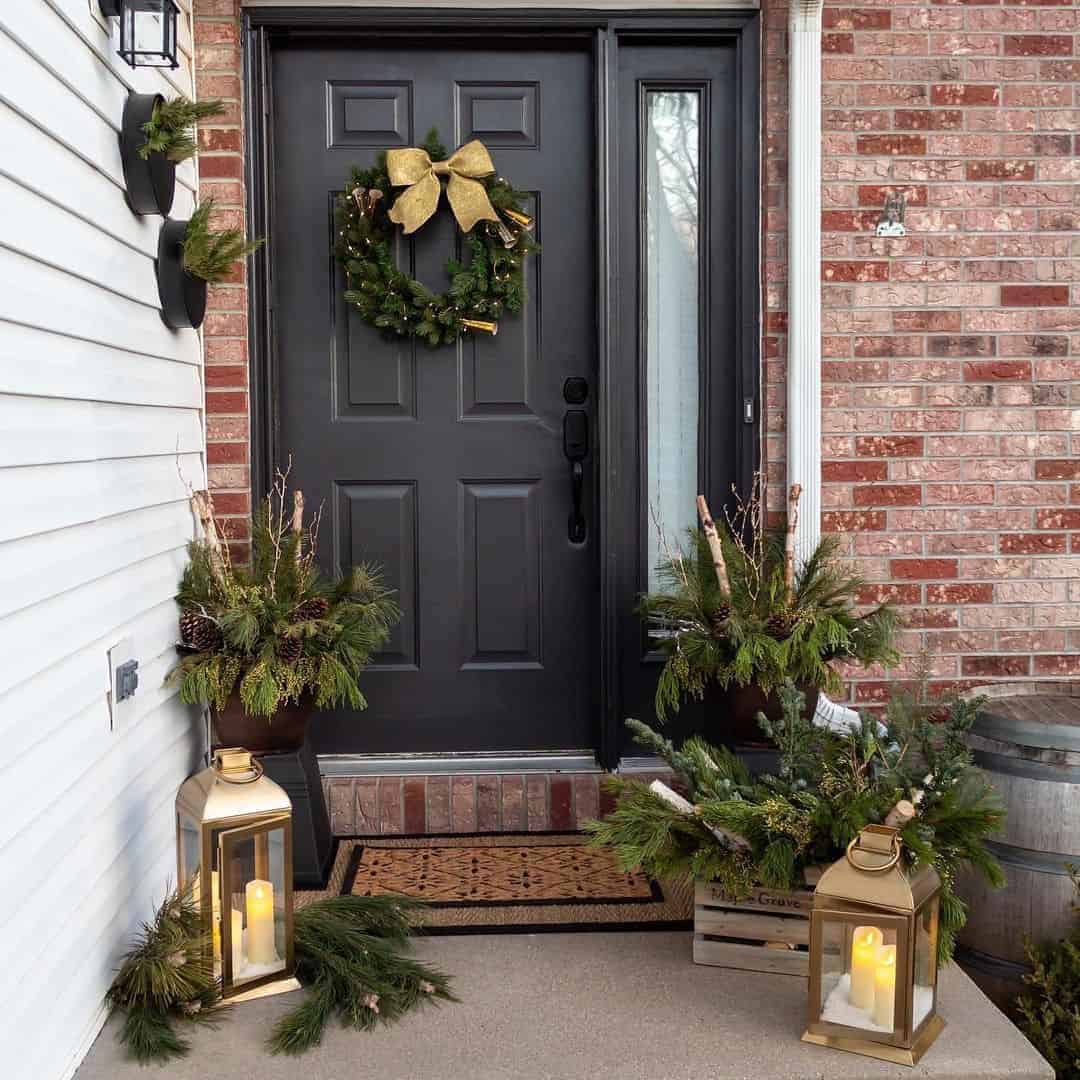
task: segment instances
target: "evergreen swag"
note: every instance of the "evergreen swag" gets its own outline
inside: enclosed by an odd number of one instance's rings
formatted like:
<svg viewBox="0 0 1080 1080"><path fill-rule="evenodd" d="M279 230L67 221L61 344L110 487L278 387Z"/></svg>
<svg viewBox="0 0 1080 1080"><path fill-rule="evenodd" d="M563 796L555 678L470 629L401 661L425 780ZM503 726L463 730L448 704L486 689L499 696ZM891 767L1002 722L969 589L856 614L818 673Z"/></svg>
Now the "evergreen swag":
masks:
<svg viewBox="0 0 1080 1080"><path fill-rule="evenodd" d="M450 991L448 976L407 956L412 915L422 905L404 898L343 896L317 900L297 910L294 917L296 974L307 990L304 1000L276 1024L268 1040L273 1053L299 1054L318 1044L328 1021L336 1014L344 1025L367 1031L379 1023L393 1023L417 1005L457 1000ZM174 1023L192 1020L215 1024L227 1014L220 1002L220 981L214 975L209 939L189 890L168 896L125 957L105 1001L126 1015L117 1036L137 1062L162 1064L189 1051L189 1044L175 1032Z"/></svg>
<svg viewBox="0 0 1080 1080"><path fill-rule="evenodd" d="M371 170L353 169L345 191L337 199L338 234L335 253L346 274L345 300L357 310L363 320L389 336L415 337L431 346L452 344L468 329L463 320L497 321L505 311L518 313L526 300L523 265L528 254L539 250L528 231L509 218L505 224L482 223L464 237L470 257L468 264L452 258L445 265L451 283L448 292L436 293L396 268L392 247L397 232L387 216L394 199L383 151ZM527 216L521 206L527 194L516 190L504 178L493 175L482 180L494 210ZM433 128L422 145L434 162L446 158L446 151Z"/></svg>
<svg viewBox="0 0 1080 1080"><path fill-rule="evenodd" d="M363 564L332 583L322 579L315 561L320 515L305 528L302 492L294 492L291 518L286 513L288 471L277 474L273 490L257 514L253 530L251 571L233 565L219 531L207 492L194 493L192 499L203 526L204 537L189 544L189 560L178 590L182 658L168 678L178 684L181 701L222 709L236 688L246 714L270 718L284 705L310 695L318 709L340 706L362 709L367 704L356 680L400 615L376 568Z"/></svg>
<svg viewBox="0 0 1080 1080"><path fill-rule="evenodd" d="M902 829L903 848L911 865L932 864L943 882L939 945L943 963L951 957L956 933L966 920L966 906L953 890L956 872L965 865L979 870L995 887L1003 884L1003 874L983 840L1000 828L1004 813L988 781L974 765L964 739L981 703L953 698L942 716L940 704L920 704L924 695L900 690L890 699L883 725L865 715L857 729L841 734L816 726L804 714L804 697L789 681L778 689L784 716L774 724L759 713L759 725L779 752L779 774L753 777L734 753L691 736L679 748L637 720L626 721L639 743L668 762L695 809L691 815L678 810L641 782L612 777L605 783L618 800L616 808L606 819L587 824L594 844L611 846L623 868L640 867L659 878L687 874L696 879L719 882L732 897L744 897L755 884L783 890L803 885L803 868L836 860L863 825L882 821L900 800L910 800L917 813Z"/></svg>
<svg viewBox="0 0 1080 1080"><path fill-rule="evenodd" d="M662 723L668 711L678 711L684 696L701 698L709 684L757 685L766 695L790 678L799 685L837 692L842 684L833 662L852 661L890 665L899 658L893 646L897 617L887 604L858 615L854 606L863 581L839 561L840 541L836 534L826 534L799 571L795 571L794 538L799 496L798 484L791 488L786 528L773 530L764 527L765 481L757 473L750 498L744 502L736 493L734 510L719 526L713 521L703 496L697 500L703 528L688 530L686 549L667 550L659 566L661 589L643 596L638 609L660 633L659 646L668 656L658 681L655 701L656 715Z"/></svg>
<svg viewBox="0 0 1080 1080"><path fill-rule="evenodd" d="M1062 942L1030 943L1026 951L1033 970L1024 977L1025 988L1016 1003L1020 1029L1055 1070L1059 1080L1080 1080L1080 925ZM1080 890L1080 874L1073 869L1073 881Z"/></svg>
<svg viewBox="0 0 1080 1080"><path fill-rule="evenodd" d="M223 110L223 102L219 99L195 102L181 96L165 101L159 101L155 106L150 120L142 126L146 137L138 152L143 159L148 159L152 153L163 153L171 162L178 163L193 157L198 151L194 135L196 126L199 121L221 114Z"/></svg>

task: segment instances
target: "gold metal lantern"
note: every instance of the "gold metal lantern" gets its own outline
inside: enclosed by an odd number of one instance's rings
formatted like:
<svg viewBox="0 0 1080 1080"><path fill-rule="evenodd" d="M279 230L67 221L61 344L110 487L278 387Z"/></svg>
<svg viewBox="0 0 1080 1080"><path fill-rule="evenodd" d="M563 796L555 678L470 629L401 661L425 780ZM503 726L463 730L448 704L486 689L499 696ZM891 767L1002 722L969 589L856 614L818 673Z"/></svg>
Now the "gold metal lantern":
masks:
<svg viewBox="0 0 1080 1080"><path fill-rule="evenodd" d="M810 926L809 1018L803 1040L910 1066L916 1064L945 1026L937 1011L937 958L941 883L936 871L926 866L910 877L901 866L901 843L898 830L882 824L865 827L848 847L847 853L823 874L816 888Z"/></svg>
<svg viewBox="0 0 1080 1080"><path fill-rule="evenodd" d="M292 814L290 800L281 787L263 774L262 766L245 749L217 749L211 766L183 782L176 799L179 882L190 883L212 943L215 972L221 977L223 998L237 1001L300 988L294 976L292 849Z"/></svg>

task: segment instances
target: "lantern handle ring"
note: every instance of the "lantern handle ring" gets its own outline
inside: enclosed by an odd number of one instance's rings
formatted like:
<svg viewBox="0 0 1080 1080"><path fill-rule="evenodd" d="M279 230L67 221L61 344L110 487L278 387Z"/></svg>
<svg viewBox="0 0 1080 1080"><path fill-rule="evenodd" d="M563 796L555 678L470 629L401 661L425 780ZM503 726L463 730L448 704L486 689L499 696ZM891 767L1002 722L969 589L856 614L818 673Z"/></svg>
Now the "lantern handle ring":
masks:
<svg viewBox="0 0 1080 1080"><path fill-rule="evenodd" d="M901 855L901 845L899 836L894 836L892 842L892 852L888 861L880 866L869 866L858 863L852 853L858 849L859 834L857 834L848 845L846 851L846 858L853 867L861 872L868 873L884 873L894 868L899 862Z"/></svg>

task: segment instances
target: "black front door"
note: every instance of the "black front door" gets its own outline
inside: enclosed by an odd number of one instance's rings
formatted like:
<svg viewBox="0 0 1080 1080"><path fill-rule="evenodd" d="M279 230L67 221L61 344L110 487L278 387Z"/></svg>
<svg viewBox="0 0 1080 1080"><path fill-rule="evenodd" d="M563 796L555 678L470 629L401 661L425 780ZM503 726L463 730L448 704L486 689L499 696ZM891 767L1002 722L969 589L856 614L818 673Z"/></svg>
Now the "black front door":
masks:
<svg viewBox="0 0 1080 1080"><path fill-rule="evenodd" d="M313 505L324 504L320 559L325 567L375 560L398 595L403 614L390 643L363 681L369 709L325 714L314 727L317 750L372 753L593 748L597 745L599 718L596 683L598 577L595 517L595 452L584 461L584 540L570 537L571 468L564 453L564 416L570 407L596 413L595 191L593 66L587 49L488 49L447 41L437 47L383 38L372 48L358 38L285 43L273 51L272 74L273 233L276 443L279 465L291 454L293 482ZM386 340L356 317L342 297L342 279L331 257L332 203L354 165L369 167L380 149L418 145L433 126L449 149L475 138L487 144L499 172L532 195L540 255L529 261L527 309L501 320L498 336L438 349ZM397 252L398 265L438 291L446 287L444 264L461 240L444 202L439 214ZM564 387L569 378L586 380L586 403L567 403Z"/></svg>

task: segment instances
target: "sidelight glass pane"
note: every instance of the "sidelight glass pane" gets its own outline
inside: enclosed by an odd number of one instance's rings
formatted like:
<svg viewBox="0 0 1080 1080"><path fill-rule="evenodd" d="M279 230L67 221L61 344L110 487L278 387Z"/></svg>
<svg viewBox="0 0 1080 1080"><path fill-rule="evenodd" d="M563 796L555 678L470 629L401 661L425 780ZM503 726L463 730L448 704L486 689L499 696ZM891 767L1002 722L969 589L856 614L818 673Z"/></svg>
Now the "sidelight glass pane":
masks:
<svg viewBox="0 0 1080 1080"><path fill-rule="evenodd" d="M659 90L646 92L645 147L645 265L643 275L646 298L647 466L649 511L648 546L649 589L657 588L656 569L666 543L669 547L682 541L685 528L696 522L695 500L698 490L699 348L699 239L700 92L693 90Z"/></svg>

